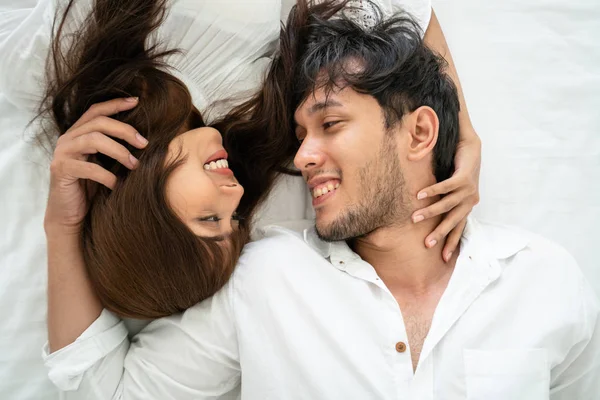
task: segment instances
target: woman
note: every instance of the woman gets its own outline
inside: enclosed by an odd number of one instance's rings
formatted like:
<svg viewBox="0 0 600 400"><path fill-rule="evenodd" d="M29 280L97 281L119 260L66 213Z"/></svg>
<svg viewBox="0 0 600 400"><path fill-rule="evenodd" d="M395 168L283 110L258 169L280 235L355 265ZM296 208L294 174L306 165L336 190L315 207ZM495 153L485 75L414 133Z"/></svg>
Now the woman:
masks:
<svg viewBox="0 0 600 400"><path fill-rule="evenodd" d="M60 134L52 166L52 187L45 223L49 236L53 236L56 221L82 236L81 248L89 282L104 307L123 317L152 319L183 311L219 290L229 278L248 235L244 220L250 219L257 202L270 188L276 167L274 160L282 143L274 138L274 123L263 123L277 118L278 104L265 102L258 96L219 123L236 138L236 146L229 146L232 151L241 145L247 153L244 161L253 168L238 168L243 182L252 189L240 205L243 189L232 174L219 132L206 126L185 85L169 73L160 60L169 54L145 43L164 17L165 1L126 1L99 1L68 49L63 50L69 39L63 29L73 3L67 5L53 42L47 98L54 125ZM130 97L116 105L120 113L111 120L100 118L105 107L115 107L115 102L97 105L124 95ZM246 132L256 133L252 142L245 140ZM88 104L97 104L86 112ZM145 133L143 137L132 128ZM272 90L266 85L262 91ZM239 122L243 117L250 122Z"/></svg>

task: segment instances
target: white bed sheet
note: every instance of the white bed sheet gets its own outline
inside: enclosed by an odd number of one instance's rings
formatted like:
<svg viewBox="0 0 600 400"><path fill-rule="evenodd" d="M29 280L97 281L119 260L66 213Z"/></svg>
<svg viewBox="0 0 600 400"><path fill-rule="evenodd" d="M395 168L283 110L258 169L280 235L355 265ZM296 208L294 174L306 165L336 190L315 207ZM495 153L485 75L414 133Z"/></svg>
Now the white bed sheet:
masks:
<svg viewBox="0 0 600 400"><path fill-rule="evenodd" d="M448 41L459 72L471 116L483 143L483 156L481 180L481 203L474 213L480 218L523 227L552 239L565 247L574 255L600 297L600 265L597 248L600 237L600 70L600 3L596 0L434 0L433 4Z"/></svg>
<svg viewBox="0 0 600 400"><path fill-rule="evenodd" d="M595 0L526 0L434 0L434 6L447 36L462 80L472 118L484 144L481 184L482 201L475 212L478 217L521 226L542 234L560 243L573 253L596 290L600 295L600 268L595 250L600 234L600 110L600 46L595 42L600 36L600 3ZM21 400L55 400L59 397L48 380L41 362L40 350L45 339L45 286L46 282L45 245L42 224L48 179L46 167L49 157L32 145L24 127L33 115L20 112L0 95L0 269L0 399ZM0 11L23 6L23 0L0 3Z"/></svg>

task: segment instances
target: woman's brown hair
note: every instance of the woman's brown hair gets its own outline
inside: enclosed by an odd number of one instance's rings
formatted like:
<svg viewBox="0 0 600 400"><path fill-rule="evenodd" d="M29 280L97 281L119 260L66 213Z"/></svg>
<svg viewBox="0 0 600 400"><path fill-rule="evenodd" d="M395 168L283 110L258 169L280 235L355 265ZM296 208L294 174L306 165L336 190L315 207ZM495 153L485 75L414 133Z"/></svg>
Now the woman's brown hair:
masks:
<svg viewBox="0 0 600 400"><path fill-rule="evenodd" d="M64 134L93 104L121 97L140 97L136 109L118 114L114 118L134 127L150 141L143 151L121 142L141 162L133 172L107 156L94 155L89 158L118 176L118 183L113 191L91 181L86 184L89 200L89 210L83 225L82 240L85 263L93 287L105 307L121 316L144 319L161 317L185 310L219 290L231 276L242 247L248 239L248 227L243 222L232 240L232 247L224 247L209 239L196 236L176 215L165 197L165 187L169 175L183 160L166 163L169 143L183 131L205 126L200 113L194 108L190 94L183 83L167 72L169 67L161 60L177 50L161 50L158 44L149 45L149 38L165 18L167 0L96 0L84 24L75 33L66 33L66 22L76 0L70 0L64 9L57 11L48 68L48 84L41 115L49 114L53 123L49 135ZM299 1L290 20L294 24L281 32L282 50L274 59L261 89L253 98L237 107L213 126L222 132L231 167L245 190L237 212L248 222L256 207L268 194L278 173L298 174L288 167L298 145L293 129L292 87L296 54L302 50L295 35L302 34L302 25L313 12L328 18L340 9L344 2L326 2L314 6L312 1Z"/></svg>
<svg viewBox="0 0 600 400"><path fill-rule="evenodd" d="M139 104L134 110L117 114L114 118L133 126L150 141L145 150L136 149L126 143L120 142L141 162L133 172L107 156L95 155L90 158L119 177L113 192L102 185L86 182L89 201L89 211L83 223L82 244L87 271L96 292L105 307L121 316L136 318L157 318L184 310L217 292L228 281L248 235L244 223L232 236L232 246L223 246L207 238L198 237L180 220L167 201L165 187L170 174L182 163L181 159L167 161L169 143L183 131L206 126L200 114L194 107L190 94L184 84L169 73L161 60L174 51L160 51L158 47L147 45L150 36L164 19L166 2L162 0L97 0L82 27L73 34L65 34L66 21L74 5L71 0L56 20L50 58L46 106L59 135L64 134L93 104L120 97L139 97Z"/></svg>

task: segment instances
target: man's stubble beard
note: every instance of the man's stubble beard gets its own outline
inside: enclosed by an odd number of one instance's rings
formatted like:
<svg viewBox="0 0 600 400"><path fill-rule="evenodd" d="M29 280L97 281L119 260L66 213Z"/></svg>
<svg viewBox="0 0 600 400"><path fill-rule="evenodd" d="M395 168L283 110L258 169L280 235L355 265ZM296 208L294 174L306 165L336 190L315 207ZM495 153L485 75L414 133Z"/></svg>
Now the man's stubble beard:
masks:
<svg viewBox="0 0 600 400"><path fill-rule="evenodd" d="M378 157L370 162L358 171L359 186L363 189L358 203L350 206L331 223L326 226L320 226L317 221L316 227L317 233L322 240L329 241L351 240L363 237L378 229L390 226L407 218L411 211L405 195L405 182L392 134L388 132L382 141Z"/></svg>

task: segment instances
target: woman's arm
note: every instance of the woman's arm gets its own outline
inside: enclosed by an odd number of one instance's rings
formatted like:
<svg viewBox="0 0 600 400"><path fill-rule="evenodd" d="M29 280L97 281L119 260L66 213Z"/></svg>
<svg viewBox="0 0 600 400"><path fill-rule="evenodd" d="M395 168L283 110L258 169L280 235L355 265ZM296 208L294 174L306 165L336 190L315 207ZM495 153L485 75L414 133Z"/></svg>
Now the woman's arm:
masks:
<svg viewBox="0 0 600 400"><path fill-rule="evenodd" d="M426 247L434 247L429 244L434 240L438 243L442 243L447 235L443 252L444 259L448 260L457 247L466 223L466 217L479 201L479 179L481 160L481 142L472 125L458 75L449 49L442 30L434 11L432 10L428 27L425 33L424 40L427 46L445 58L448 64L447 73L456 85L460 103L459 123L460 129L460 138L455 159L455 172L451 178L424 189L418 193L419 199L439 195L445 195L441 200L424 209L418 210L413 213L413 220L420 220L419 215L425 219L442 214L447 213L441 224L425 239Z"/></svg>
<svg viewBox="0 0 600 400"><path fill-rule="evenodd" d="M239 382L238 348L229 285L209 299L181 314L155 321L149 325L129 343L123 322L109 312L104 311L87 276L81 249L81 224L87 212L86 196L83 186L86 180L92 180L113 189L117 177L98 165L86 161L88 154L102 153L118 161L129 168L135 168L138 162L115 138L123 140L138 148L144 148L147 142L130 126L109 117L114 114L134 108L138 99L117 99L92 106L58 141L51 167L51 184L44 224L48 242L48 326L49 342L45 352L45 363L49 369L49 377L60 390L64 391L63 398L100 400L113 399L207 399L236 389Z"/></svg>
<svg viewBox="0 0 600 400"><path fill-rule="evenodd" d="M429 24L424 37L424 41L427 46L434 51L444 57L448 64L448 68L445 72L451 77L457 88L460 105L459 119L461 140L479 139L478 135L474 131L468 111L461 85L455 65L440 24L433 9Z"/></svg>
<svg viewBox="0 0 600 400"><path fill-rule="evenodd" d="M49 224L46 229L48 252L48 344L50 353L56 351L74 342L99 316L102 310L102 306L91 285L86 272L82 254L80 234L65 229L59 226L53 226Z"/></svg>
<svg viewBox="0 0 600 400"><path fill-rule="evenodd" d="M107 121L106 117L120 111L132 109L137 105L137 100L131 101L118 99L91 107L72 128L59 138L51 165L51 179L49 195L44 224L48 246L48 325L49 347L51 352L58 350L73 342L101 314L102 306L91 285L86 272L81 245L81 224L87 212L86 194L84 190L85 180L92 180L110 187L115 184L116 177L96 164L86 161L89 154L102 153L116 159L129 168L135 168L136 163L126 148L110 138L110 136L126 140L132 145L141 148L145 146L133 128L117 121Z"/></svg>

